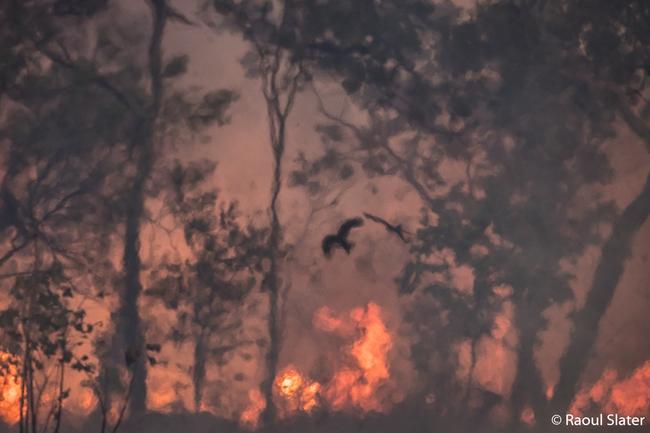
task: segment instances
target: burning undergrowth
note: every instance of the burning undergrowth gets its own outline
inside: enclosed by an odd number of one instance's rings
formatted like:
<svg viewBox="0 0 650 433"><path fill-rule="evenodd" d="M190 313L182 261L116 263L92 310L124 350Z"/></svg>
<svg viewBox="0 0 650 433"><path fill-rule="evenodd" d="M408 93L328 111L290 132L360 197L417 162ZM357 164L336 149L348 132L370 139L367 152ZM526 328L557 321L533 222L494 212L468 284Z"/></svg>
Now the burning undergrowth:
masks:
<svg viewBox="0 0 650 433"><path fill-rule="evenodd" d="M338 314L328 307L318 308L313 317L313 325L317 332L333 335L341 342L340 351L334 357L334 366L329 366L330 371L315 377L291 364L286 365L278 374L274 382L274 392L280 415L285 418L300 413L311 413L315 411L337 411L363 415L372 412L382 413L387 411L402 398L395 382L391 380L391 367L389 363L389 354L393 346L393 338L384 321L381 306L371 302L364 307L354 308L346 314ZM239 419L243 424L254 427L266 404L260 392L253 389L249 394L249 404Z"/></svg>
<svg viewBox="0 0 650 433"><path fill-rule="evenodd" d="M643 365L638 368L627 378L621 378L615 370L607 369L595 383L579 392L574 401L571 408L572 413L578 415L588 414L592 412L604 411L608 413L615 413L624 416L646 415L650 409L650 361L646 361Z"/></svg>

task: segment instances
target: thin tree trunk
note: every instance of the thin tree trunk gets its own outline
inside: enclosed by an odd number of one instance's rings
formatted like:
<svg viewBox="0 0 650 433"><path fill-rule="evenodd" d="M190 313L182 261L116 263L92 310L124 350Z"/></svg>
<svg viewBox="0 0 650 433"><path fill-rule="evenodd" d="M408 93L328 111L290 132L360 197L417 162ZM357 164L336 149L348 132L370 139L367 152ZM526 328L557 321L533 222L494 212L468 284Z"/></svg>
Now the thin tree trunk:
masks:
<svg viewBox="0 0 650 433"><path fill-rule="evenodd" d="M123 262L126 278L121 310L122 337L124 342L125 348L133 353L141 353L144 341L138 307L138 301L142 288L140 280L141 263L139 254L140 242L139 236L140 232L140 224L143 212L144 190L144 184L149 175L150 167L150 162L144 160L150 157L142 155L135 181L132 189L127 200L127 215ZM146 410L146 367L144 361L144 356L139 355L135 361L138 367L133 369L135 374L131 404L131 415L140 414Z"/></svg>
<svg viewBox="0 0 650 433"><path fill-rule="evenodd" d="M116 433L121 425L124 419L126 413L126 409L129 405L130 400L131 398L135 383L137 365L135 365L131 373L131 379L129 384L127 390L124 400L120 409L118 413L118 417L114 426L111 431L111 433Z"/></svg>
<svg viewBox="0 0 650 433"><path fill-rule="evenodd" d="M35 402L34 381L34 370L32 358L30 353L29 360L28 371L28 377L27 390L29 410L31 422L31 429L32 433L37 433L37 414ZM28 430L29 433L29 427Z"/></svg>
<svg viewBox="0 0 650 433"><path fill-rule="evenodd" d="M540 329L538 321L528 312L523 311L519 312L520 308L517 307L517 326L519 330L519 349L517 355L517 368L511 394L511 425L514 432L521 423L521 416L524 409L528 407L534 410L536 417L542 415L546 404L543 387L543 383L540 372L535 362L534 353L535 346L537 342L537 335ZM539 316L538 311L531 314Z"/></svg>
<svg viewBox="0 0 650 433"><path fill-rule="evenodd" d="M19 433L27 433L27 421L28 419L26 411L27 405L26 406L27 393L27 389L26 385L27 381L27 369L28 357L27 353L28 347L25 339L25 349L22 369L21 374L21 388L19 410ZM24 329L24 323L23 326Z"/></svg>
<svg viewBox="0 0 650 433"><path fill-rule="evenodd" d="M273 158L273 175L271 191L270 212L271 223L269 237L268 251L270 264L268 273L265 277L265 284L269 294L269 312L267 320L269 339L269 347L266 354L266 377L261 386L266 402L266 406L262 414L262 422L268 430L276 418L276 410L273 400L273 384L277 373L279 356L281 348L280 294L281 286L279 274L280 270L280 261L279 252L282 240L282 229L279 216L279 198L282 186L282 164L285 150L286 138L286 122L292 109L295 97L303 72L301 65L285 65L288 69L282 72L284 54L278 46L273 53L272 65L266 68L262 67L262 92L265 98L269 128L269 135ZM284 29L287 24L288 12L291 6L289 0L284 0L283 5L283 13L280 28ZM258 53L261 60L267 55L261 49ZM284 95L286 100L281 100Z"/></svg>
<svg viewBox="0 0 650 433"><path fill-rule="evenodd" d="M285 142L284 131L286 118L282 118L280 122L277 140L273 145L274 161L274 169L271 204L271 226L269 240L270 267L267 277L267 288L269 292L269 313L268 318L269 348L266 355L266 378L262 385L262 389L266 402L266 407L263 413L263 420L265 425L269 425L275 420L275 407L273 403L273 384L277 373L280 348L281 331L279 327L279 302L278 304L280 286L278 273L279 273L278 253L281 239L281 227L279 219L278 200L281 189L282 163Z"/></svg>
<svg viewBox="0 0 650 433"><path fill-rule="evenodd" d="M62 357L60 363L60 374L58 387L57 412L56 411L55 427L53 433L59 433L61 424L63 411L62 409L64 397L64 390L65 368L65 363L63 359L65 351L65 345L62 349Z"/></svg>
<svg viewBox="0 0 650 433"><path fill-rule="evenodd" d="M203 393L203 385L205 380L206 368L205 345L205 336L203 330L201 330L195 341L194 358L193 380L194 390L194 409L196 413L200 412Z"/></svg>
<svg viewBox="0 0 650 433"><path fill-rule="evenodd" d="M160 109L162 94L162 79L161 74L162 52L161 46L166 19L166 0L150 0L153 19L153 29L149 47L149 68L151 84L151 105L140 129L136 133L134 149L137 156L136 175L126 201L126 221L123 260L125 275L125 290L123 294L120 316L122 328L121 333L125 348L139 355L135 361L130 398L130 415L135 416L142 415L146 410L147 391L146 386L147 371L144 353L144 340L138 306L138 301L143 288L140 279L141 264L140 251L140 239L141 223L144 211L145 188L153 167L154 153L154 138L156 122Z"/></svg>
<svg viewBox="0 0 650 433"><path fill-rule="evenodd" d="M597 337L600 320L604 315L613 297L617 286L623 274L625 262L630 252L635 235L647 219L650 213L650 175L648 175L644 188L640 193L627 207L622 214L614 224L611 235L603 247L600 261L596 270L592 287L588 294L584 308L575 314L574 321L574 329L570 344L560 363L560 378L555 390L551 405L554 411L561 414L565 412L572 402L578 387L580 378L590 356Z"/></svg>

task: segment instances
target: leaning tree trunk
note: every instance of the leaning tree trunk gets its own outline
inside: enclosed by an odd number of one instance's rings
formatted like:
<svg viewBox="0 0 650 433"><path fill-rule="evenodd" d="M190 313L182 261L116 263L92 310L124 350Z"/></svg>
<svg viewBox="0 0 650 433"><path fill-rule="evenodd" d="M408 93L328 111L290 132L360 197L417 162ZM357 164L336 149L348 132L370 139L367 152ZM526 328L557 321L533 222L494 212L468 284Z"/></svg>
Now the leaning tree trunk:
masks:
<svg viewBox="0 0 650 433"><path fill-rule="evenodd" d="M551 405L552 409L557 413L564 413L572 402L578 387L580 378L590 356L597 337L600 320L604 315L613 297L617 286L623 274L625 262L630 252L635 235L640 229L650 214L650 173L644 187L640 193L627 207L622 214L614 224L611 235L603 246L601 258L595 273L594 279L591 289L588 293L585 306L574 316L574 329L571 341L567 351L560 363L560 378L555 390Z"/></svg>
<svg viewBox="0 0 650 433"><path fill-rule="evenodd" d="M149 48L149 67L151 87L151 105L135 137L134 150L137 160L135 178L126 200L126 216L123 261L125 276L125 289L122 296L120 312L120 334L125 349L136 355L132 367L133 381L129 405L131 416L142 415L146 410L147 391L146 386L147 371L144 350L144 339L138 307L138 303L142 289L140 278L141 265L140 250L140 239L141 223L144 212L145 189L153 167L155 125L160 109L162 94L162 78L161 74L162 52L161 45L166 19L166 0L151 0L153 27Z"/></svg>

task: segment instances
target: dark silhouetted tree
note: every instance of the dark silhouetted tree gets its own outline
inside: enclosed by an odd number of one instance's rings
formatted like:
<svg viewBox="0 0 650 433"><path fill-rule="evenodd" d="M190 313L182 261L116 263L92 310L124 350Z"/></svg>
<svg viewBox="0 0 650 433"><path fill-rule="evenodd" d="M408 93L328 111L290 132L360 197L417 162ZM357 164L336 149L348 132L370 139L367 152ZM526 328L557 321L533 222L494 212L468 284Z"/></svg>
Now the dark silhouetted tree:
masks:
<svg viewBox="0 0 650 433"><path fill-rule="evenodd" d="M243 304L246 297L256 285L256 276L262 272L261 261L264 256L267 231L245 223L235 203L219 203L217 191L206 187L206 182L211 179L215 164L205 161L182 165L177 161L165 175L164 201L174 219L180 224L185 242L191 251L191 257L179 262L169 258L157 269L152 272L153 286L144 293L162 301L167 308L177 311L177 322L169 337L178 345L189 339L194 345L192 369L192 380L194 387L194 408L198 413L203 399L207 365L212 362L222 366L240 350L255 344L255 339L247 336L242 326Z"/></svg>
<svg viewBox="0 0 650 433"><path fill-rule="evenodd" d="M249 71L251 76L259 78L266 108L269 131L269 141L273 158L273 177L271 183L271 198L269 206L270 226L268 241L267 257L269 264L267 273L262 282L262 289L268 291L269 297L268 331L269 345L266 356L266 376L262 384L262 392L266 400L266 406L262 416L263 421L267 426L276 419L276 409L273 403L273 384L277 371L282 339L281 319L281 306L282 292L287 289L281 278L281 265L283 254L282 228L279 212L279 201L283 180L283 167L287 136L287 121L291 113L297 93L310 77L305 71L300 57L283 48L284 41L292 41L300 35L301 24L293 13L296 5L290 0L283 1L276 5L271 2L248 2L237 4L229 0L223 1L217 0L212 3L217 12L223 16L230 28L238 32L253 46L243 62Z"/></svg>

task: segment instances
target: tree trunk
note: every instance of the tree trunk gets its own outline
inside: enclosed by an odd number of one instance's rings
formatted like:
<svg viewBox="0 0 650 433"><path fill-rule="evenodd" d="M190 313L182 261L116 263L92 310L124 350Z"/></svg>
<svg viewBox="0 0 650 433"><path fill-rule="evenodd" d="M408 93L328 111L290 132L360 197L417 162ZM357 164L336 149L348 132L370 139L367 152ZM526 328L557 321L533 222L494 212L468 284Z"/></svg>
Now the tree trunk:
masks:
<svg viewBox="0 0 650 433"><path fill-rule="evenodd" d="M640 193L627 207L622 214L614 224L611 235L603 246L601 258L595 273L593 284L588 294L584 308L574 315L574 328L571 341L567 351L560 361L560 378L555 390L551 405L555 413L564 414L573 400L583 371L591 354L598 333L599 323L606 311L614 295L615 290L624 271L625 262L630 252L635 235L647 219L650 213L650 175L648 175L644 187Z"/></svg>
<svg viewBox="0 0 650 433"><path fill-rule="evenodd" d="M147 370L144 349L144 340L138 306L138 301L143 288L140 279L141 264L140 253L140 239L141 223L144 211L145 188L153 167L154 153L154 138L156 122L160 109L162 94L162 78L161 74L162 52L161 46L166 18L166 0L151 0L153 27L149 48L149 61L151 104L140 130L136 132L134 150L137 156L136 175L126 201L126 217L123 262L125 274L125 285L120 312L121 335L125 350L129 350L138 355L132 368L133 380L130 402L130 414L135 417L146 412L146 401L147 397L146 384Z"/></svg>
<svg viewBox="0 0 650 433"><path fill-rule="evenodd" d="M539 316L538 312L531 312L521 311L521 306L517 306L516 320L519 331L519 349L517 355L517 368L511 394L512 430L516 431L521 422L521 415L526 406L534 410L536 418L543 414L546 403L544 395L543 384L540 372L535 362L534 351L540 328L538 320L530 315L530 313Z"/></svg>
<svg viewBox="0 0 650 433"><path fill-rule="evenodd" d="M269 346L266 356L266 377L262 385L262 391L266 400L266 407L263 413L263 421L265 426L269 426L275 419L275 407L273 403L273 385L277 372L281 340L281 331L279 325L279 307L278 303L280 291L278 254L281 240L281 227L279 219L278 200L281 189L282 161L284 150L284 138L285 118L280 120L278 140L273 144L274 162L274 172L270 210L271 210L271 226L269 238L269 252L270 266L266 281L269 294L269 311L268 320Z"/></svg>
<svg viewBox="0 0 650 433"><path fill-rule="evenodd" d="M121 331L124 346L124 350L138 355L135 360L135 364L131 366L134 376L133 392L130 405L131 415L140 415L146 411L146 370L145 357L142 353L144 346L144 340L138 306L138 302L142 289L140 278L141 263L140 256L140 225L144 207L144 185L148 177L151 164L147 156L141 155L137 175L127 201L126 227L124 247L123 262L125 273L125 286L120 313Z"/></svg>
<svg viewBox="0 0 650 433"><path fill-rule="evenodd" d="M194 397L194 409L196 413L200 412L203 393L203 386L205 381L206 369L205 342L205 336L202 330L195 339L193 375Z"/></svg>

